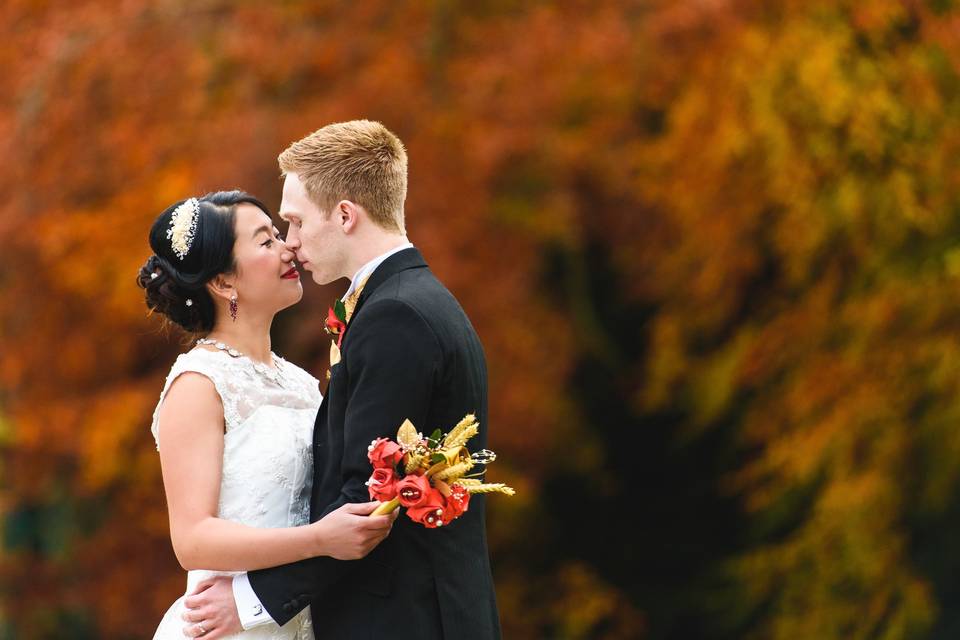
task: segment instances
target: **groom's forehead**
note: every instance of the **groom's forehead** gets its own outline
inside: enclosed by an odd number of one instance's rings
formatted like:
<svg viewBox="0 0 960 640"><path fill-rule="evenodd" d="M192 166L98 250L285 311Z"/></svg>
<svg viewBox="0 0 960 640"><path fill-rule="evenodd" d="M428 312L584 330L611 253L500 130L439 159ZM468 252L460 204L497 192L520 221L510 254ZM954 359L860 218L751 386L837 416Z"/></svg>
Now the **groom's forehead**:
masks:
<svg viewBox="0 0 960 640"><path fill-rule="evenodd" d="M309 205L309 200L304 196L298 193L291 193L285 188L283 192L278 214L281 219L288 220L290 216L298 218L302 218L304 208Z"/></svg>

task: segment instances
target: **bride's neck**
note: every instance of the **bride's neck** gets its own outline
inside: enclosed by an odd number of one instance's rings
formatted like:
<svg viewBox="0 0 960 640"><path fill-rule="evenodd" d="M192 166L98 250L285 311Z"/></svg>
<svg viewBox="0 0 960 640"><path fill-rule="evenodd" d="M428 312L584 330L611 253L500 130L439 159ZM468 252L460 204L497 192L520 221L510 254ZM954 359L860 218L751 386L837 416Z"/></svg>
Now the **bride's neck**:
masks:
<svg viewBox="0 0 960 640"><path fill-rule="evenodd" d="M225 344L239 351L254 361L272 366L270 330L273 318L244 318L238 315L236 322L229 318L218 321L207 337Z"/></svg>

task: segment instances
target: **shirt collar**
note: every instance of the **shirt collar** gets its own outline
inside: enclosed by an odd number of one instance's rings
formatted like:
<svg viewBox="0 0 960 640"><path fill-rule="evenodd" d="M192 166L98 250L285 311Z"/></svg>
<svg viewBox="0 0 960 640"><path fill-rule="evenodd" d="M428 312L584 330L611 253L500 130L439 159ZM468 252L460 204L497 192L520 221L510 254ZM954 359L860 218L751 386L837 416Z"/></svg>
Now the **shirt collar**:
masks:
<svg viewBox="0 0 960 640"><path fill-rule="evenodd" d="M361 267L352 278L350 286L340 299L345 301L347 297L353 293L358 285L368 276L374 272L381 263L394 254L406 249L414 247L413 243L407 242L376 257Z"/></svg>

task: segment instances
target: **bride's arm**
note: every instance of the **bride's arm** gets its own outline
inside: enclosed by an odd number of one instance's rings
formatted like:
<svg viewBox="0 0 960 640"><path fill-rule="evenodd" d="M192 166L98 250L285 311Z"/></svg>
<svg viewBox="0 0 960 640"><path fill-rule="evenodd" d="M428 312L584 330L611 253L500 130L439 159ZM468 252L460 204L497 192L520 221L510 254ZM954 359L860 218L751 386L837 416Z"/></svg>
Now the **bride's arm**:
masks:
<svg viewBox="0 0 960 640"><path fill-rule="evenodd" d="M184 373L173 382L162 404L159 415L159 446L163 480L167 498L173 547L182 568L230 571L246 571L276 566L321 555L347 559L363 557L386 536L395 517L367 517L377 503L347 505L343 512L334 512L314 524L287 528L256 528L217 518L224 440L223 406L213 384L207 377L197 373Z"/></svg>

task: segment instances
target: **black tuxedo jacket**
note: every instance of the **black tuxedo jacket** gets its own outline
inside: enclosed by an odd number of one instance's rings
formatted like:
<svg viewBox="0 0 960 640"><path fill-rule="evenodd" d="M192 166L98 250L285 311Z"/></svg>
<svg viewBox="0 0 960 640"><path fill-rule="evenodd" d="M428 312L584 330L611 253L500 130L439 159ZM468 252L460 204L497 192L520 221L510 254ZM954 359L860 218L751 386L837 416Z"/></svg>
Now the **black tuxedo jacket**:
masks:
<svg viewBox="0 0 960 640"><path fill-rule="evenodd" d="M487 446L487 381L485 357L479 339L459 303L430 271L418 250L411 248L392 255L373 272L363 290L342 340L342 361L331 368L331 378L317 417L314 435L314 479L310 517L314 521L347 502L365 502L370 499L365 483L373 471L367 456L369 443L379 436L395 439L398 427L407 418L425 435L438 428L446 432L468 413L476 413L480 431L468 445L472 452ZM484 495L474 495L467 512L448 526L429 530L401 514L388 537L365 558L351 562L322 557L249 573L250 583L268 612L281 626L310 604L317 638L361 638L490 640L501 636L486 540Z"/></svg>

